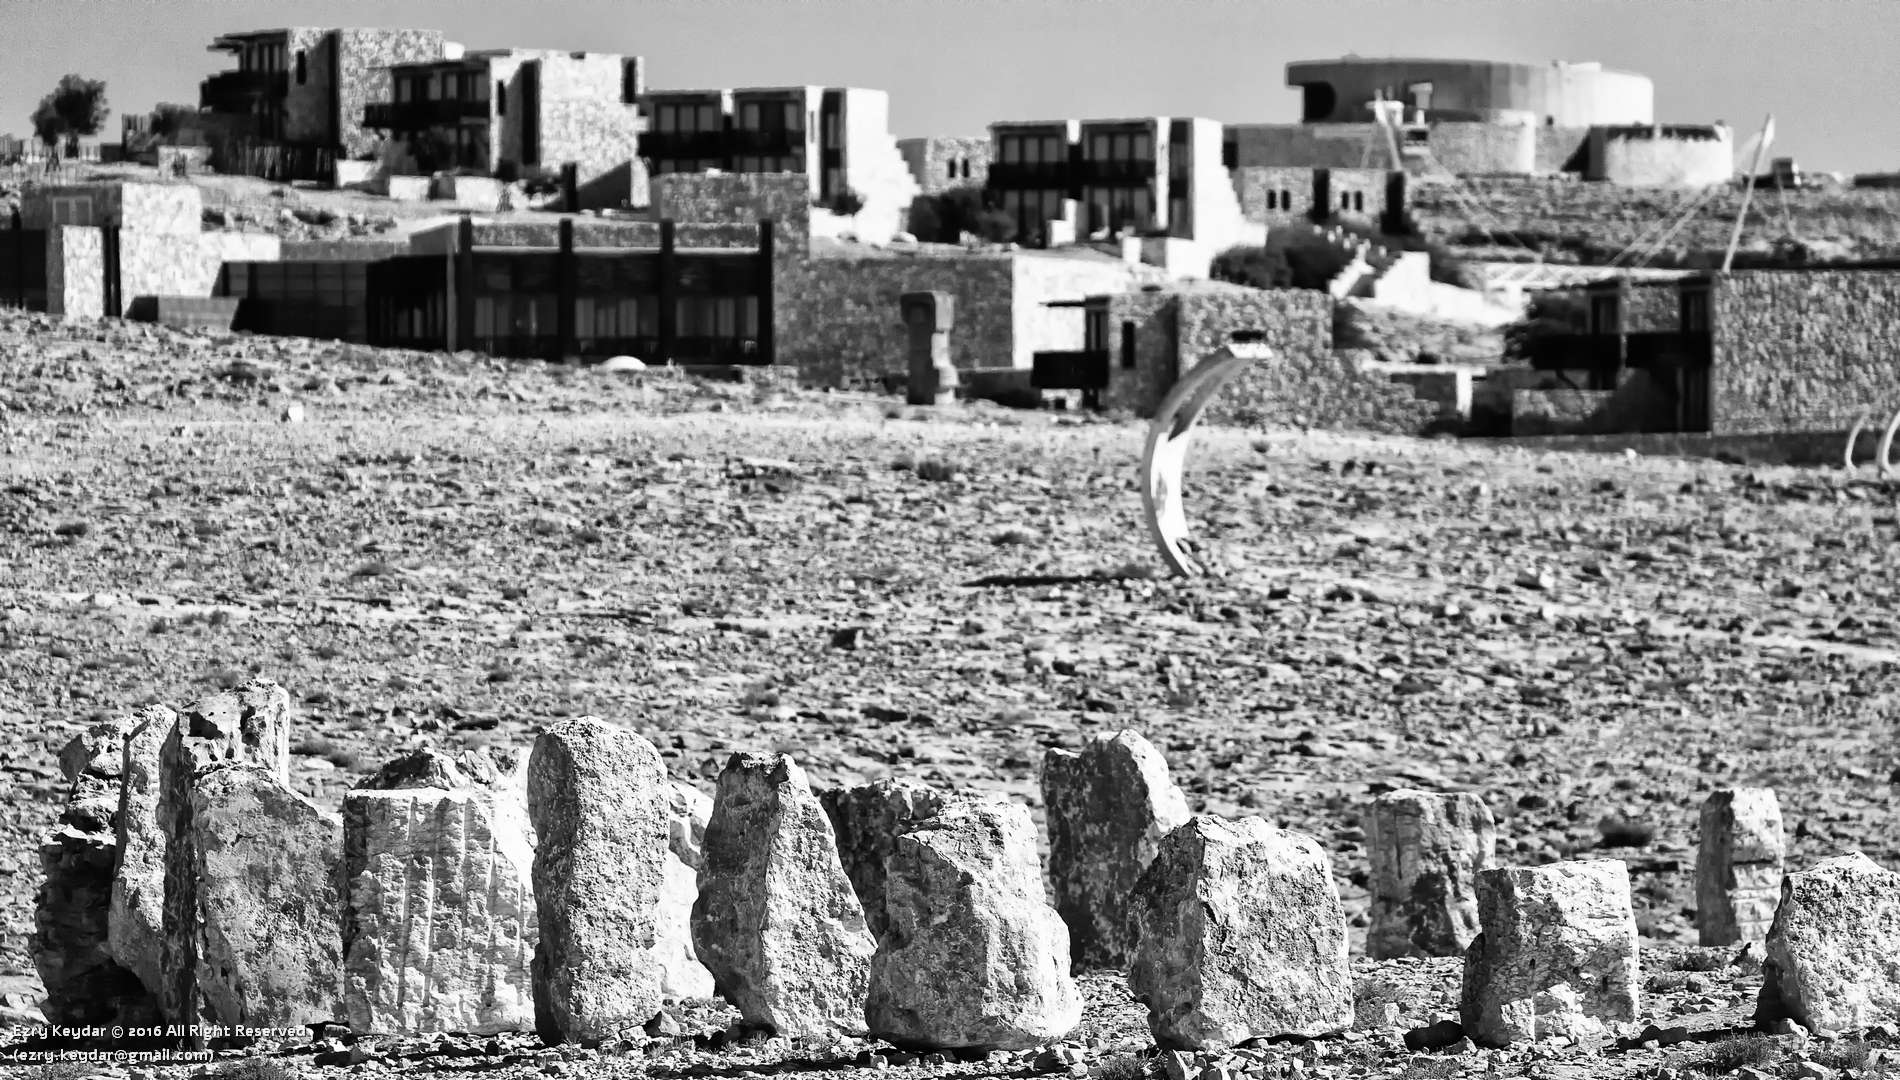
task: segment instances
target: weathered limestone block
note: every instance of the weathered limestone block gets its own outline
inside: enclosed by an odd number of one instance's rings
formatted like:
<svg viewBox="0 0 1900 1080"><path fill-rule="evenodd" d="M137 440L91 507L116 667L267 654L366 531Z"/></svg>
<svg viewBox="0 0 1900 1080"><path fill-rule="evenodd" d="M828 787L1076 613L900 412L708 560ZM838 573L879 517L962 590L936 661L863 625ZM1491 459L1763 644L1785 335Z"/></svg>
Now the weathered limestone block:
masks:
<svg viewBox="0 0 1900 1080"><path fill-rule="evenodd" d="M1700 945L1711 946L1763 941L1771 927L1780 898L1785 843L1779 806L1774 790L1766 788L1722 789L1710 795L1701 808L1697 871L1697 922Z"/></svg>
<svg viewBox="0 0 1900 1080"><path fill-rule="evenodd" d="M641 736L590 717L558 724L537 737L528 767L528 811L536 838L532 874L539 932L533 963L537 1029L545 1043L603 1040L647 1023L661 1007L663 966L658 928L665 859L669 858L670 792L664 764L655 748Z"/></svg>
<svg viewBox="0 0 1900 1080"><path fill-rule="evenodd" d="M272 774L250 765L217 766L197 779L191 791L190 842L203 932L196 948L196 980L212 1019L221 1025L294 1029L313 1023L342 1020L342 984L339 820L323 812Z"/></svg>
<svg viewBox="0 0 1900 1080"><path fill-rule="evenodd" d="M862 1034L869 965L877 945L865 926L863 910L840 863L833 830L804 773L789 756L777 754L733 754L723 770L705 836L698 897L692 911L693 940L700 959L713 974L721 995L734 1005L746 1022L788 1036Z"/></svg>
<svg viewBox="0 0 1900 1080"><path fill-rule="evenodd" d="M1056 748L1046 752L1040 780L1050 841L1049 872L1055 905L1069 929L1073 962L1078 970L1123 965L1133 947L1126 916L1130 894L1164 837L1190 818L1185 798L1169 776L1166 762L1158 750L1138 732L1127 730L1094 738L1078 753Z"/></svg>
<svg viewBox="0 0 1900 1080"><path fill-rule="evenodd" d="M836 836L840 859L862 905L867 926L874 938L881 939L889 928L885 910L886 862L894 850L898 835L917 822L937 812L944 802L943 794L919 782L886 778L848 788L827 789L819 794Z"/></svg>
<svg viewBox="0 0 1900 1080"><path fill-rule="evenodd" d="M111 888L108 943L112 957L121 965L134 972L151 993L157 996L163 983L162 972L166 841L158 820L161 746L177 725L177 713L164 705L153 705L134 715L135 725L122 747L122 778L116 826L117 852Z"/></svg>
<svg viewBox="0 0 1900 1080"><path fill-rule="evenodd" d="M1461 956L1479 931L1475 876L1495 863L1496 829L1492 815L1481 799L1470 793L1438 794L1413 789L1385 793L1373 801L1366 828L1371 871L1371 922L1366 943L1369 958Z"/></svg>
<svg viewBox="0 0 1900 1080"><path fill-rule="evenodd" d="M951 358L949 334L954 325L954 295L939 291L916 291L900 294L900 310L907 329L907 364L908 380L907 403L913 405L953 404L959 379Z"/></svg>
<svg viewBox="0 0 1900 1080"><path fill-rule="evenodd" d="M184 708L161 746L156 820L165 840L160 1007L169 1023L194 1024L206 1021L198 978L204 916L193 836L191 792L198 778L217 766L250 763L287 785L290 701L285 689L267 680L253 680L236 690L216 692ZM201 1046L203 1040L190 1036L190 1043Z"/></svg>
<svg viewBox="0 0 1900 1080"><path fill-rule="evenodd" d="M49 1023L73 1025L134 1022L151 1018L152 1001L135 974L114 960L109 947L110 903L117 847L116 822L125 739L136 724L129 716L94 725L72 738L59 753L61 771L68 784L68 798L54 829L40 838L39 851L44 880L36 898L35 929L30 951L46 992L41 1009Z"/></svg>
<svg viewBox="0 0 1900 1080"><path fill-rule="evenodd" d="M1220 1049L1247 1039L1285 1035L1314 1036L1349 1028L1354 1017L1345 914L1325 851L1313 837L1273 828L1255 817L1233 821L1198 815L1165 837L1129 899L1133 945L1127 978L1136 998L1148 1007L1150 1030L1163 1049Z"/></svg>
<svg viewBox="0 0 1900 1080"><path fill-rule="evenodd" d="M672 998L710 998L716 993L712 975L698 959L692 940L691 910L698 893L697 878L705 829L712 810L712 799L683 781L673 780L668 784L669 842L664 864L657 933L663 995Z"/></svg>
<svg viewBox="0 0 1900 1080"><path fill-rule="evenodd" d="M477 784L457 790L395 787L351 790L344 799L344 869L347 900L343 925L345 1016L353 1031L391 1034L445 1031L488 1033L528 1029L534 1022L531 962L538 936L537 912L531 889L533 846L526 814L525 776L507 775L494 785Z"/></svg>
<svg viewBox="0 0 1900 1080"><path fill-rule="evenodd" d="M1791 1018L1810 1028L1849 1031L1891 1022L1900 1011L1900 877L1857 852L1821 861L1810 869L1786 875L1782 882L1780 904L1765 942L1764 984L1758 1000L1757 1019Z"/></svg>
<svg viewBox="0 0 1900 1080"><path fill-rule="evenodd" d="M933 1049L1026 1049L1060 1038L1080 1022L1082 1002L1070 972L1067 929L1045 899L1034 824L1026 807L996 799L959 799L897 837L888 865L886 905L889 923L871 965L865 1014L872 1034L902 1047Z"/></svg>
<svg viewBox="0 0 1900 1080"><path fill-rule="evenodd" d="M1610 1024L1634 1020L1638 1014L1640 979L1637 938L1627 868L1621 860L1589 860L1486 870L1478 876L1479 911L1483 930L1466 953L1460 1014L1466 1034L1479 1043L1495 1046L1558 1035L1586 1039L1603 1036Z"/></svg>

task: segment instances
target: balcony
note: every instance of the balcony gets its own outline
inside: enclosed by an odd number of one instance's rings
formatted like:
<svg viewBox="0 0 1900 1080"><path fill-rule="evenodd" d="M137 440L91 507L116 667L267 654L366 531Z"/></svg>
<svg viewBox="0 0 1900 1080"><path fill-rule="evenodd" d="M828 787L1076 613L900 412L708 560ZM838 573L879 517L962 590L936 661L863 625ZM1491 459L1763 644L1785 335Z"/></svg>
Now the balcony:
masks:
<svg viewBox="0 0 1900 1080"><path fill-rule="evenodd" d="M639 151L642 156L656 160L696 159L701 160L719 160L728 156L729 141L726 132L658 132L649 130L639 135Z"/></svg>
<svg viewBox="0 0 1900 1080"><path fill-rule="evenodd" d="M774 130L741 130L732 132L728 143L734 155L785 156L801 153L806 149L806 134L804 130L778 129Z"/></svg>
<svg viewBox="0 0 1900 1080"><path fill-rule="evenodd" d="M1039 351L1033 354L1031 385L1037 389L1051 389L1099 390L1107 388L1109 380L1109 354L1107 350L1077 350L1073 351Z"/></svg>
<svg viewBox="0 0 1900 1080"><path fill-rule="evenodd" d="M1156 163L1152 160L1084 160L1077 165L1078 183L1084 186L1128 186L1145 185L1156 177Z"/></svg>
<svg viewBox="0 0 1900 1080"><path fill-rule="evenodd" d="M449 125L467 121L487 121L490 117L490 102L486 100L424 100L392 103L372 103L365 106L363 123L365 128L398 131L418 131L441 125Z"/></svg>
<svg viewBox="0 0 1900 1080"><path fill-rule="evenodd" d="M232 71L219 74L201 82L200 107L215 112L249 112L259 98L283 98L288 94L288 72L250 71Z"/></svg>
<svg viewBox="0 0 1900 1080"><path fill-rule="evenodd" d="M1071 185L1072 170L1067 162L1040 163L1009 163L993 162L989 167L987 183L989 187L999 189L1068 189Z"/></svg>

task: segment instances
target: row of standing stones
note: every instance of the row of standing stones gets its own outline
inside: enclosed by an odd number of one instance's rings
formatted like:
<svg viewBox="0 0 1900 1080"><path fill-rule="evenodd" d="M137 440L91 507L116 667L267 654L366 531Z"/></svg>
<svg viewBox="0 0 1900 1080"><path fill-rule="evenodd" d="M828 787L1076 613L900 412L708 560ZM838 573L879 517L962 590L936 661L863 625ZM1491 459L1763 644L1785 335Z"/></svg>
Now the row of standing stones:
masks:
<svg viewBox="0 0 1900 1080"><path fill-rule="evenodd" d="M160 705L83 732L60 755L71 790L58 828L44 839L34 951L55 1025L279 1030L340 1022L358 1035L535 1030L549 1043L635 1036L670 997L725 997L749 1024L784 1036L871 1035L910 1050L1024 1049L1062 1038L1082 1017L1072 969L1123 968L1162 1048L1216 1050L1253 1038L1335 1033L1354 1021L1346 919L1325 850L1315 839L1253 818L1192 817L1158 750L1129 730L1047 753L1042 779L1050 847L1047 891L1028 808L998 796L956 795L892 779L817 794L787 755L732 754L712 798L669 778L657 750L633 732L590 718L561 722L538 736L528 756L405 754L346 794L340 822L288 787L290 697L259 679L175 711ZM1395 790L1370 805L1371 957L1464 955L1464 1033L1490 1046L1555 1035L1589 1039L1639 1015L1638 945L1626 866L1612 859L1497 868L1495 823L1476 796ZM1856 853L1784 876L1781 820L1772 790L1717 791L1703 807L1697 869L1699 929L1704 945L1763 942L1765 983L1757 1015L1842 1031L1890 1020L1900 1007L1900 878Z"/></svg>

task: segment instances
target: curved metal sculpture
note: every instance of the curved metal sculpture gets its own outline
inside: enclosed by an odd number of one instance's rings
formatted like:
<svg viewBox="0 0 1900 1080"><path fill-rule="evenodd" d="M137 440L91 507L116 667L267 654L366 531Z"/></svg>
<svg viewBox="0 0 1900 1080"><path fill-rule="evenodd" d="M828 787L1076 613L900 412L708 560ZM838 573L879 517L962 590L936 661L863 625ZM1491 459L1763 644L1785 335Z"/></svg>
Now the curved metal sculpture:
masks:
<svg viewBox="0 0 1900 1080"><path fill-rule="evenodd" d="M1900 431L1900 410L1896 410L1885 430L1878 448L1876 461L1881 479L1890 478L1894 472L1895 466L1891 459L1891 450L1897 431Z"/></svg>
<svg viewBox="0 0 1900 1080"><path fill-rule="evenodd" d="M1858 416L1847 437L1843 452L1843 467L1848 471L1855 471L1857 467L1854 460L1854 454L1858 439L1867 422L1871 416L1871 410L1863 410Z"/></svg>
<svg viewBox="0 0 1900 1080"><path fill-rule="evenodd" d="M1253 361L1272 357L1267 346L1250 342L1235 342L1201 363L1175 384L1163 400L1149 428L1142 463L1144 517L1151 537L1175 575L1199 576L1204 570L1188 551L1189 531L1182 503L1182 475L1188 445L1194 426L1215 395Z"/></svg>

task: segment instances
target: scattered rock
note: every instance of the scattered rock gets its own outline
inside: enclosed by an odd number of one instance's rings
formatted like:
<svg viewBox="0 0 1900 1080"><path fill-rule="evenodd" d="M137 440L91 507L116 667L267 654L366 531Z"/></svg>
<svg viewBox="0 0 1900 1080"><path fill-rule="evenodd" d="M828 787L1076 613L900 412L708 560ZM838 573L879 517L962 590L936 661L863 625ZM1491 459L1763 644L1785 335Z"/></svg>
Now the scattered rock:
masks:
<svg viewBox="0 0 1900 1080"><path fill-rule="evenodd" d="M907 1049L1010 1050L1031 1048L1067 1034L1081 1020L1082 1000L1070 975L1068 933L1045 898L1035 828L1026 806L975 797L955 800L898 836L888 864L886 907L888 922L871 965L865 1014L872 1035Z"/></svg>
<svg viewBox="0 0 1900 1080"><path fill-rule="evenodd" d="M1621 860L1595 860L1486 870L1476 878L1482 930L1466 953L1460 1016L1467 1035L1480 1044L1493 1046L1557 1036L1586 1040L1604 1035L1610 1024L1635 1020L1638 1013L1640 978L1635 924L1627 868Z"/></svg>
<svg viewBox="0 0 1900 1080"><path fill-rule="evenodd" d="M841 863L863 907L867 927L875 939L882 939L888 928L885 907L886 863L895 849L897 837L912 825L936 813L943 804L943 794L918 782L885 778L851 788L825 790L819 795L835 834Z"/></svg>
<svg viewBox="0 0 1900 1080"><path fill-rule="evenodd" d="M1172 780L1162 754L1138 732L1126 730L1093 738L1079 753L1056 748L1045 753L1040 780L1049 835L1049 875L1056 906L1069 929L1074 962L1079 969L1123 966L1132 950L1127 915L1130 895L1165 835L1188 820L1186 799Z"/></svg>
<svg viewBox="0 0 1900 1080"><path fill-rule="evenodd" d="M712 972L719 991L748 1022L784 1036L857 1035L865 1031L864 1004L870 961L877 944L866 928L862 907L840 863L832 827L803 772L790 757L780 754L733 754L722 772L705 836L698 897L692 912L693 940L701 962Z"/></svg>
<svg viewBox="0 0 1900 1080"><path fill-rule="evenodd" d="M1821 861L1809 869L1786 875L1782 882L1780 903L1767 939L1762 988L1757 1009L1758 1022L1787 1017L1812 1029L1855 1030L1890 1021L1900 1010L1900 874L1884 869L1860 852Z"/></svg>
<svg viewBox="0 0 1900 1080"><path fill-rule="evenodd" d="M1354 1014L1345 916L1325 851L1314 838L1273 828L1255 817L1230 821L1200 815L1165 836L1130 898L1134 947L1127 978L1137 1000L1148 1006L1150 1030L1163 1049L1224 1048L1249 1038L1321 1034L1348 1029Z"/></svg>
<svg viewBox="0 0 1900 1080"><path fill-rule="evenodd" d="M1741 788L1715 791L1704 803L1700 815L1700 839L1696 866L1697 926L1700 943L1705 946L1729 945L1766 939L1781 895L1785 845L1778 801L1772 788Z"/></svg>
<svg viewBox="0 0 1900 1080"><path fill-rule="evenodd" d="M591 717L558 724L537 737L528 767L528 811L536 839L532 873L539 932L533 964L537 1029L545 1043L598 1041L641 1026L657 1012L663 996L663 960L659 952L659 908L669 847L670 793L664 762L646 739Z"/></svg>
<svg viewBox="0 0 1900 1080"><path fill-rule="evenodd" d="M1404 789L1380 795L1372 804L1366 832L1371 872L1371 924L1367 938L1366 954L1374 960L1406 956L1461 956L1480 930L1475 881L1478 873L1494 865L1497 832L1490 812L1481 799L1469 793L1443 794Z"/></svg>

